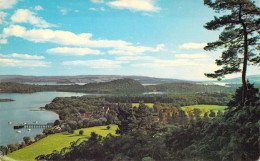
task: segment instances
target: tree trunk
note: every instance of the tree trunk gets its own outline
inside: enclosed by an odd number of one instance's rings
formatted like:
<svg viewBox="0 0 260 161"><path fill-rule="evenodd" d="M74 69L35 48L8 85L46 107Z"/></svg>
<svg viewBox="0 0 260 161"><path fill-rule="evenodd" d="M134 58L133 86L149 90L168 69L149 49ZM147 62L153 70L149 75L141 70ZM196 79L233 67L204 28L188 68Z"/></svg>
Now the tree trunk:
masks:
<svg viewBox="0 0 260 161"><path fill-rule="evenodd" d="M246 24L243 24L244 36L244 58L243 63L242 78L243 87L242 96L242 105L245 106L247 99L246 101L247 97L247 87L246 76L248 57L248 52L247 37L247 29L245 25Z"/></svg>
<svg viewBox="0 0 260 161"><path fill-rule="evenodd" d="M247 97L247 90L246 73L247 69L248 55L248 38L247 27L243 20L242 19L241 12L242 8L241 4L240 6L239 19L241 24L243 28L244 42L244 56L243 61L242 78L242 100L241 105L244 106L245 106L247 99L246 101Z"/></svg>

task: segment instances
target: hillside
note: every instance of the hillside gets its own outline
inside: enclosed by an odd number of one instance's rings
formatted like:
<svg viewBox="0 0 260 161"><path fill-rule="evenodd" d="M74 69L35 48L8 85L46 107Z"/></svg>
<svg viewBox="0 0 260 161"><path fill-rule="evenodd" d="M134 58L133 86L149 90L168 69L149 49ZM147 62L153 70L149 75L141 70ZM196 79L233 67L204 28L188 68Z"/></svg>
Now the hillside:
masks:
<svg viewBox="0 0 260 161"><path fill-rule="evenodd" d="M1 76L0 77L0 82L6 82L27 83L33 83L37 84L40 83L53 84L51 85L60 84L83 84L90 83L107 82L119 79L124 79L124 78L128 79L132 79L137 81L141 83L142 84L160 84L164 83L185 82L192 82L178 79L174 79L158 78L142 76L132 76L112 75L90 75L70 76L33 76L13 75L3 75Z"/></svg>
<svg viewBox="0 0 260 161"><path fill-rule="evenodd" d="M247 78L251 84L252 83L259 85L260 83L260 75L250 75L252 76L247 76ZM237 78L228 79L222 80L222 82L229 83L242 84L241 79L241 77L237 77Z"/></svg>
<svg viewBox="0 0 260 161"><path fill-rule="evenodd" d="M119 80L114 80L110 82L92 83L87 84L82 86L78 85L53 86L59 91L76 92L97 93L140 93L145 92L145 90L143 86L137 81L130 79L117 79Z"/></svg>
<svg viewBox="0 0 260 161"><path fill-rule="evenodd" d="M216 85L208 85L189 83L165 83L167 84L154 85L146 86L146 88L148 91L159 92L179 93L188 93L205 92L234 92L235 90L235 88L227 87Z"/></svg>
<svg viewBox="0 0 260 161"><path fill-rule="evenodd" d="M93 93L124 93L122 94L131 93L140 93L145 92L145 90L143 86L137 81L130 79L120 79L109 82L93 83L91 83L82 86L80 85L38 85L22 84L10 82L2 83L0 83L0 92L5 93L30 93L44 91L53 91L72 92Z"/></svg>

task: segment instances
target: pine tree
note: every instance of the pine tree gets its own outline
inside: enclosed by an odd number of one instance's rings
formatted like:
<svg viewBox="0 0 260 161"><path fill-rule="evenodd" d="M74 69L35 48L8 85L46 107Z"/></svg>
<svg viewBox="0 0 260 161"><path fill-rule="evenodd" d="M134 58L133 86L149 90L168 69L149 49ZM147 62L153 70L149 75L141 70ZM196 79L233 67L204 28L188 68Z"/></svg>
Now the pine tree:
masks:
<svg viewBox="0 0 260 161"><path fill-rule="evenodd" d="M204 49L208 51L219 49L224 49L221 58L216 60L216 64L219 66L222 66L222 69L217 70L213 73L206 73L205 75L208 77L216 78L220 81L225 75L240 72L241 72L240 66L242 65L242 84L243 88L241 98L242 102L241 107L246 103L247 90L247 86L246 77L247 66L251 64L254 65L258 64L260 61L259 51L260 47L260 35L259 37L260 29L260 8L256 6L254 0L204 0L204 4L208 6L214 10L218 13L222 12L221 17L214 17L214 20L207 23L204 27L209 30L214 30L223 29L217 41L208 43Z"/></svg>

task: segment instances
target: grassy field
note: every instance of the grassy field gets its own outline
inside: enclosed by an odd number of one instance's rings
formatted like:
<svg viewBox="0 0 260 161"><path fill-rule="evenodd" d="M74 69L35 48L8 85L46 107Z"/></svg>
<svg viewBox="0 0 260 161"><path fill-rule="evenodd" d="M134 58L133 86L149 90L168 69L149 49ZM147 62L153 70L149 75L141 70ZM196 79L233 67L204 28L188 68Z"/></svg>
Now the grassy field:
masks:
<svg viewBox="0 0 260 161"><path fill-rule="evenodd" d="M153 105L153 103L146 103L144 104L150 108L153 108L154 103ZM139 103L132 103L133 108L134 106L139 107Z"/></svg>
<svg viewBox="0 0 260 161"><path fill-rule="evenodd" d="M115 136L115 132L117 128L117 125L110 125L112 127L108 130L107 131L106 126L102 126L87 128L79 129L84 131L84 132L83 136L79 135L79 130L75 130L73 134L68 134L67 132L50 135L43 139L31 145L7 155L8 157L21 161L30 161L34 160L34 158L42 154L48 154L53 152L53 150L58 150L59 152L62 148L67 147L69 147L71 142L78 140L80 138L82 138L82 140L87 140L88 137L90 137L91 132L95 132L100 135L104 136L104 137L110 133Z"/></svg>
<svg viewBox="0 0 260 161"><path fill-rule="evenodd" d="M187 112L189 110L194 110L192 109L197 108L201 110L202 112L201 116L205 115L203 114L205 113L211 111L209 110L213 110L216 114L219 110L223 112L224 112L224 109L228 107L227 106L211 105L190 105L192 106L187 106L181 107L182 109L183 110Z"/></svg>
<svg viewBox="0 0 260 161"><path fill-rule="evenodd" d="M185 111L191 109L191 110L195 108L201 109L204 112L205 111L209 112L208 111L212 110L216 112L219 110L224 111L225 108L227 108L227 106L211 105L193 105L189 106L185 106L181 107L183 111L184 109ZM155 104L151 103L146 103L144 104L150 108L153 108L153 105ZM139 103L132 103L133 108L134 106L139 107Z"/></svg>

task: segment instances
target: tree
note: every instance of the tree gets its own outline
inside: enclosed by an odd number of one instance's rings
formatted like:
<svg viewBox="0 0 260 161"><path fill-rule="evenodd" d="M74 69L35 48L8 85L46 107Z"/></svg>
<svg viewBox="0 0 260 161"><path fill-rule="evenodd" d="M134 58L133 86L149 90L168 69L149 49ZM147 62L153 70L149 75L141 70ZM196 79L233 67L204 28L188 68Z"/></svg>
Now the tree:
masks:
<svg viewBox="0 0 260 161"><path fill-rule="evenodd" d="M210 110L210 112L209 116L213 118L217 115L216 114L213 110Z"/></svg>
<svg viewBox="0 0 260 161"><path fill-rule="evenodd" d="M196 120L200 120L200 116L202 112L200 109L196 108L194 108L193 111L194 115L196 119Z"/></svg>
<svg viewBox="0 0 260 161"><path fill-rule="evenodd" d="M259 37L260 29L260 17L259 19L260 12L260 8L256 6L254 0L214 0L216 1L208 0L204 0L204 4L208 6L217 12L221 12L230 11L225 14L219 17L214 17L214 20L207 23L204 27L209 30L217 30L223 27L223 30L219 36L219 40L212 42L208 43L204 49L208 51L215 50L219 48L224 48L221 58L216 60L216 64L219 66L222 66L222 69L217 70L213 73L206 73L205 75L208 77L216 78L220 80L225 77L224 75L235 73L241 71L240 65L243 64L242 71L242 88L241 107L246 103L247 90L246 73L248 64L257 65L260 61L259 51L260 47L259 45L260 35Z"/></svg>
<svg viewBox="0 0 260 161"><path fill-rule="evenodd" d="M61 124L59 120L55 120L54 125L55 126L60 125Z"/></svg>
<svg viewBox="0 0 260 161"><path fill-rule="evenodd" d="M31 139L30 137L26 136L24 137L23 138L24 142L27 146L28 145Z"/></svg>
<svg viewBox="0 0 260 161"><path fill-rule="evenodd" d="M7 155L8 153L8 147L6 146L0 145L0 151L1 151L3 155Z"/></svg>
<svg viewBox="0 0 260 161"><path fill-rule="evenodd" d="M145 133L148 134L155 135L153 134L157 133L157 125L158 123L153 121L153 118L149 109L144 103L140 103L138 108L132 106L127 104L120 104L119 103L118 114L117 113L118 120L117 124L119 129L115 132L118 134L124 135L132 131L140 130Z"/></svg>
<svg viewBox="0 0 260 161"><path fill-rule="evenodd" d="M253 84L248 83L248 88L247 95L248 93L246 100L247 98L247 102L245 102L246 107L247 106L252 105L254 106L256 102L260 99L260 95L259 90L258 88L255 88ZM241 95L243 88L244 87L241 87L237 89L235 94L232 99L228 104L229 108L235 107L239 105L240 103L241 105Z"/></svg>
<svg viewBox="0 0 260 161"><path fill-rule="evenodd" d="M82 131L81 129L79 132L79 135L83 135L84 133L83 129Z"/></svg>

